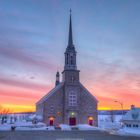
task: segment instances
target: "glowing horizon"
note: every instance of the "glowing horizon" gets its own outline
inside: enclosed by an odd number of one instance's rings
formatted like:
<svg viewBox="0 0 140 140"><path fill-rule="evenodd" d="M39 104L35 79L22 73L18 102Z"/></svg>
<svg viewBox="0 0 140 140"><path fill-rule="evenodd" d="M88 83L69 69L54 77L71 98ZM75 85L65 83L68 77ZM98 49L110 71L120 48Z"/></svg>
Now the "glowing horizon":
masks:
<svg viewBox="0 0 140 140"><path fill-rule="evenodd" d="M3 109L0 109L0 113L4 114L11 113L18 113L31 112L35 112L36 110L36 109L35 105L26 105L28 106L24 105L19 105L7 104L3 104L2 108L3 106ZM111 110L122 110L122 108L120 107L113 108L109 107L98 107L98 110L104 111ZM123 108L123 110L129 110L130 108L131 107L127 108Z"/></svg>
<svg viewBox="0 0 140 140"><path fill-rule="evenodd" d="M140 13L140 1L133 1L129 0L125 1L120 0L114 1L105 0L95 1L92 0L88 2L75 0L67 1L54 1L50 0L46 1L29 0L21 1L15 0L13 2L1 0L0 3L0 65L0 113L2 108L9 109L10 112L22 112L35 111L35 103L55 86L55 76L57 69L61 72L63 71L64 63L64 54L67 44L68 34L69 12L70 6L72 9L73 35L74 43L77 53L77 64L80 71L80 81L99 101L99 110L110 110L121 109L120 104L113 101L117 100L123 102L124 109L129 109L133 103L136 107L140 107L140 57L140 43L139 39L140 33L140 19L138 18ZM79 5L77 9L76 5Z"/></svg>

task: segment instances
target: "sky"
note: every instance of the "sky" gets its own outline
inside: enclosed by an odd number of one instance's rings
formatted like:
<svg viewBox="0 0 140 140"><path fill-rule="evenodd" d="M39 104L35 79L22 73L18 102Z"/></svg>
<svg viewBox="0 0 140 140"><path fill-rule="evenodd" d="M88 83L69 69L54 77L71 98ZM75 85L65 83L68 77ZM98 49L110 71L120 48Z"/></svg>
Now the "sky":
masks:
<svg viewBox="0 0 140 140"><path fill-rule="evenodd" d="M140 25L140 0L58 0L0 0L0 111L6 108L12 112L33 111L35 110L35 103L55 86L55 76L57 70L62 72L64 67L64 52L67 46L68 40L69 10L71 7L72 11L73 37L74 43L77 53L77 66L80 71L80 82L99 100L98 109L121 109L120 103L114 102L116 100L123 103L124 109L129 109L131 104L133 104L140 108Z"/></svg>

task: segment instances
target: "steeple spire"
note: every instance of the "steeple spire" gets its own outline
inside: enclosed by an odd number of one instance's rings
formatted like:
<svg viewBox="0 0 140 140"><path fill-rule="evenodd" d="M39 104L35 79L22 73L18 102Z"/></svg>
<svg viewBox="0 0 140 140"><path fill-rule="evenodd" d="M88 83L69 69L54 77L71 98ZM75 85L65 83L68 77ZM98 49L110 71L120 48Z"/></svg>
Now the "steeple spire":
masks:
<svg viewBox="0 0 140 140"><path fill-rule="evenodd" d="M68 43L68 47L73 47L73 43L72 30L72 25L71 12L72 12L70 8L70 16L69 29L69 36Z"/></svg>
<svg viewBox="0 0 140 140"><path fill-rule="evenodd" d="M65 63L64 70L76 70L77 69L76 60L76 53L75 48L73 44L72 29L72 23L71 12L71 8L70 10L70 14L69 29L69 34L68 41L68 45L65 52Z"/></svg>

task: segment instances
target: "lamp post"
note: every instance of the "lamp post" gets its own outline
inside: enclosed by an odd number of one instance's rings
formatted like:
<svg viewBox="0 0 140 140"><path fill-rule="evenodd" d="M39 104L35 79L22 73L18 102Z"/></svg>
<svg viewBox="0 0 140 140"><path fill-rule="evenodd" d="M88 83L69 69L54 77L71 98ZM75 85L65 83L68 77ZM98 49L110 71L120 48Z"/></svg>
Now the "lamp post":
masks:
<svg viewBox="0 0 140 140"><path fill-rule="evenodd" d="M123 110L123 102L116 100L113 102L119 103L121 107L122 111L122 121L123 119L123 113L124 115Z"/></svg>

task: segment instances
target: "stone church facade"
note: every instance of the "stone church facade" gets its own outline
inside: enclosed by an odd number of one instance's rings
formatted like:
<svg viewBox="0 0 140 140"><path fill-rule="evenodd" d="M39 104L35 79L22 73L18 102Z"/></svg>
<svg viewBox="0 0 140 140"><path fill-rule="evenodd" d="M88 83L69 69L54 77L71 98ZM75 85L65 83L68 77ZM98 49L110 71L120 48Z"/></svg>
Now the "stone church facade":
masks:
<svg viewBox="0 0 140 140"><path fill-rule="evenodd" d="M75 47L73 44L72 31L72 27L71 14L70 14L69 35L68 41L68 45L64 54L65 54L65 62L64 69L62 73L62 80L60 83L60 75L58 71L56 74L56 81L55 86L52 90L39 100L36 104L36 113L37 115L41 115L43 119L43 122L47 124L48 125L54 125L56 126L60 124L70 124L68 125L85 124L93 125L97 126L98 124L98 119L97 106L98 102L96 98L80 83L80 78L79 74L80 72L81 71L77 70L76 57L76 53Z"/></svg>

